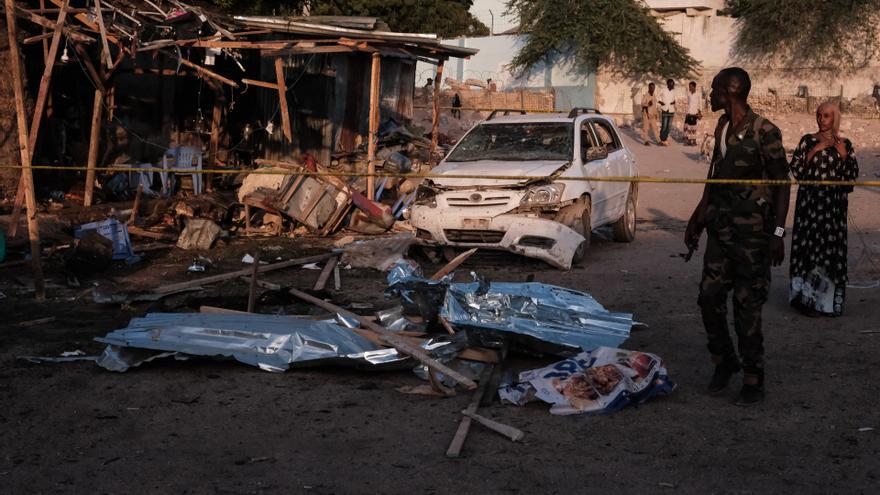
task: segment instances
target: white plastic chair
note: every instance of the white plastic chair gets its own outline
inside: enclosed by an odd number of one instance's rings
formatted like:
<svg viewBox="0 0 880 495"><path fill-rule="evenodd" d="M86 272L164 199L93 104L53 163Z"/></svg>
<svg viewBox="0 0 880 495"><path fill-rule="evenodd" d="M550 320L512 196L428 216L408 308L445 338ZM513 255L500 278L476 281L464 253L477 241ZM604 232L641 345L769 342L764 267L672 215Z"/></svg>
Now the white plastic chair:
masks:
<svg viewBox="0 0 880 495"><path fill-rule="evenodd" d="M196 195L201 194L202 190L202 180L201 176L202 164L202 154L200 148L184 146L167 150L163 156L163 172L160 173L162 180L162 189L163 195L170 195L173 189L169 180L169 174L181 174L180 170L192 170L192 176L193 190ZM168 172L174 168L175 172ZM173 158L173 165L170 164Z"/></svg>

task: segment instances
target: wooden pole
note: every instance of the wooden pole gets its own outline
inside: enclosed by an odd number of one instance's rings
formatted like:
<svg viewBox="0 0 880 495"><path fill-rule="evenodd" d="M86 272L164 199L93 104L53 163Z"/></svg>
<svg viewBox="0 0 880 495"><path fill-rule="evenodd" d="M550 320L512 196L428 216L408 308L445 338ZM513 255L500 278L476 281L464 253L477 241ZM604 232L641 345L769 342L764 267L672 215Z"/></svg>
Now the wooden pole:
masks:
<svg viewBox="0 0 880 495"><path fill-rule="evenodd" d="M213 168L217 168L220 163L218 158L219 152L220 131L223 107L225 103L225 94L221 85L217 84L214 88L214 100L212 116L212 122L209 152L209 162ZM208 173L206 179L205 191L212 191L213 173Z"/></svg>
<svg viewBox="0 0 880 495"><path fill-rule="evenodd" d="M254 313L256 298L256 292L260 262L260 253L258 250L253 258L253 269L250 282L248 303L247 312L250 313Z"/></svg>
<svg viewBox="0 0 880 495"><path fill-rule="evenodd" d="M104 24L100 0L94 0L95 4L95 10L96 18L103 47L102 57L104 60L108 69L112 68L113 64L108 41L106 29Z"/></svg>
<svg viewBox="0 0 880 495"><path fill-rule="evenodd" d="M434 82L433 105L432 120L432 136L431 153L438 147L439 135L440 111L440 90L442 77L444 66L444 60L440 59L438 62L437 70Z"/></svg>
<svg viewBox="0 0 880 495"><path fill-rule="evenodd" d="M12 82L14 93L22 169L22 176L25 187L25 200L27 211L27 220L31 250L32 273L34 278L35 296L39 301L45 299L45 288L41 264L41 258L39 228L37 220L37 211L29 147L28 131L24 98L24 90L22 82L22 70L16 30L15 7L14 0L4 0L5 4L8 38L12 69Z"/></svg>
<svg viewBox="0 0 880 495"><path fill-rule="evenodd" d="M283 67L283 61L279 56L275 60L275 67L277 83L277 87L279 95L280 107L282 122L283 132L288 142L292 142L292 130L287 99L287 89Z"/></svg>
<svg viewBox="0 0 880 495"><path fill-rule="evenodd" d="M371 82L370 89L368 159L368 174L375 174L375 163L378 140L378 131L380 115L379 109L381 66L381 55L375 51L372 55ZM375 196L375 178L371 175L367 177L367 198L373 200Z"/></svg>
<svg viewBox="0 0 880 495"><path fill-rule="evenodd" d="M95 177L95 170L99 151L101 128L101 118L103 107L103 92L97 88L94 94L93 109L90 136L86 178L84 198L84 206L91 206L92 202Z"/></svg>
<svg viewBox="0 0 880 495"><path fill-rule="evenodd" d="M69 0L64 0L63 5L65 9L60 11L52 37L51 48L45 47L48 51L45 55L45 66L41 79L28 137L28 149L32 161L43 114L49 99L49 86L54 65L63 30L63 26L67 13L66 8ZM25 187L23 175L20 180L11 218L9 233L10 238L16 236L21 212L25 198L24 191Z"/></svg>

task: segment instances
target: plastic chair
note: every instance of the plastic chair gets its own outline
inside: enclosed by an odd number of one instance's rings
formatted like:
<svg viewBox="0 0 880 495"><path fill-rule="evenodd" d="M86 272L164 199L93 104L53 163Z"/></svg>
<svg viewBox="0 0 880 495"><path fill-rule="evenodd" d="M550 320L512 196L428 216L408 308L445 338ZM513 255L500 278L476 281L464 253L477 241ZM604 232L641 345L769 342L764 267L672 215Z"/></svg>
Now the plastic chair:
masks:
<svg viewBox="0 0 880 495"><path fill-rule="evenodd" d="M187 174L180 170L192 170L192 180L194 193L198 195L202 193L202 180L201 176L202 164L202 154L200 149L195 147L178 147L167 150L163 156L162 167L164 171L160 173L162 180L162 189L163 195L170 195L173 190L169 181L169 174ZM173 157L173 167L169 164ZM174 168L175 172L168 172Z"/></svg>

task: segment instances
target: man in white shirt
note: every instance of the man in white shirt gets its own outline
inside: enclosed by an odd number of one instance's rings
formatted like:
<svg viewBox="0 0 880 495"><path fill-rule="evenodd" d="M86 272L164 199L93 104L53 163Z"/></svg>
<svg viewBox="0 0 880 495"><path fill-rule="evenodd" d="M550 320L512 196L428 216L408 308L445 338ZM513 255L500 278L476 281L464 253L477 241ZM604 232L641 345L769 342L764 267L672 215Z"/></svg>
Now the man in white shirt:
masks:
<svg viewBox="0 0 880 495"><path fill-rule="evenodd" d="M674 91L675 83L673 79L668 79L666 88L661 91L658 97L658 102L661 112L661 124L660 135L661 145L668 146L668 138L671 130L672 122L675 112L675 95Z"/></svg>
<svg viewBox="0 0 880 495"><path fill-rule="evenodd" d="M687 110L684 125L684 130L687 143L690 146L695 146L697 143L697 126L698 122L702 117L701 111L702 101L702 95L697 93L697 83L692 80L689 84L687 96Z"/></svg>

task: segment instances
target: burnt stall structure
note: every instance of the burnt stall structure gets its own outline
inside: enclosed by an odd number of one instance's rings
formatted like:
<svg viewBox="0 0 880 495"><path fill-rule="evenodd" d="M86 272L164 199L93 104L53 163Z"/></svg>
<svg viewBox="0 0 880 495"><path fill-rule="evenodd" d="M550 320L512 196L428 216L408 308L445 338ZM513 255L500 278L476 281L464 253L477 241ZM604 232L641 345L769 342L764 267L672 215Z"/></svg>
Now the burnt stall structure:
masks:
<svg viewBox="0 0 880 495"><path fill-rule="evenodd" d="M419 60L436 64L439 84L445 59L474 55L475 50L442 45L434 34L391 33L379 19L364 17L233 17L181 2L162 0L5 0L22 165L9 235L15 237L19 214L26 208L32 249L40 247L35 217L36 195L46 176L34 178L30 165L69 165L84 176L83 204L89 207L95 199L94 185L108 166L159 166L164 149L185 144L202 150L204 170L241 165L242 149L251 164L256 157L296 163L307 154L320 165L327 166L333 153L352 153L366 147L368 171L374 171L380 123L393 119L401 123L412 116L415 63ZM435 96L433 141L436 146L439 103ZM57 174L56 180L75 181L76 173ZM374 191L372 177L365 188L368 198ZM205 189L211 189L212 177L205 173ZM36 271L40 256L34 255Z"/></svg>

